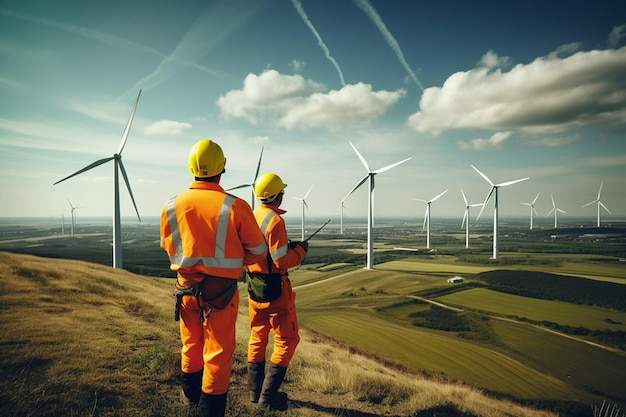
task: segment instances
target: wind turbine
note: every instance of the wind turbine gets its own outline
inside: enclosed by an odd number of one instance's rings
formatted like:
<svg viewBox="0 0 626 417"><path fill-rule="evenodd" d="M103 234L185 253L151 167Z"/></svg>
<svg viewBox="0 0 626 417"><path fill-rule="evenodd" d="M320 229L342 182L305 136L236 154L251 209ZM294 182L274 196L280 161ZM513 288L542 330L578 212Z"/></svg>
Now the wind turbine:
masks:
<svg viewBox="0 0 626 417"><path fill-rule="evenodd" d="M68 202L71 208L71 237L74 237L75 219L75 212L77 208L80 208L77 206L73 206L70 200L68 198Z"/></svg>
<svg viewBox="0 0 626 417"><path fill-rule="evenodd" d="M349 212L345 206L344 203L344 202L345 199L341 201L340 206L340 234L343 234L343 215L344 211L348 212L349 215Z"/></svg>
<svg viewBox="0 0 626 417"><path fill-rule="evenodd" d="M486 205L492 194L494 194L494 212L493 235L493 259L497 259L498 253L497 230L498 232L498 189L501 187L507 186L530 179L528 177L497 184L495 184L484 174L475 167L471 165L473 169L487 181L491 186L491 188L485 200L476 221L478 221Z"/></svg>
<svg viewBox="0 0 626 417"><path fill-rule="evenodd" d="M465 206L465 210L463 219L462 224L462 229L465 224L466 232L466 243L465 247L469 249L469 225L470 217L469 215L471 206L472 207L476 207L484 205L480 203L472 204L468 204L467 198L466 197L461 187L461 192L464 200Z"/></svg>
<svg viewBox="0 0 626 417"><path fill-rule="evenodd" d="M597 203L597 228L601 227L600 215L601 211L601 207L605 209L609 214L613 214L610 211L600 200L603 183L602 181L600 187L600 188L596 199L582 206L583 207L585 207L590 205L594 203Z"/></svg>
<svg viewBox="0 0 626 417"><path fill-rule="evenodd" d="M308 206L306 202L306 199L309 194L311 190L313 185L311 185L311 186L303 198L295 197L294 198L302 201L302 207L301 228L302 228L301 235L301 240L304 241L305 239L305 206L308 211Z"/></svg>
<svg viewBox="0 0 626 417"><path fill-rule="evenodd" d="M537 195L531 203L520 203L524 205L530 206L530 230L534 229L533 228L533 211L537 216L537 212L534 205L538 198L540 194L539 192Z"/></svg>
<svg viewBox="0 0 626 417"><path fill-rule="evenodd" d="M119 184L119 171L121 171L124 180L129 193L139 221L141 221L139 214L132 192L128 178L122 162L122 152L129 134L132 123L141 93L140 90L123 134L120 145L116 153L109 157L103 158L96 161L74 173L54 183L55 185L77 175L113 160L114 162L114 206L113 229L113 268L122 268L121 222L120 217Z"/></svg>
<svg viewBox="0 0 626 417"><path fill-rule="evenodd" d="M552 195L551 196L553 208L547 213L546 217L550 215L550 214L554 212L554 224L555 230L558 226L558 212L565 214L567 214L568 213L556 207L554 199Z"/></svg>
<svg viewBox="0 0 626 417"><path fill-rule="evenodd" d="M259 159L254 177L252 183L248 184L244 184L231 188L225 191L228 191L249 187L251 188L251 207L254 211L255 205L255 200L256 198L254 188L255 183L259 173L264 147L262 147L261 150Z"/></svg>
<svg viewBox="0 0 626 417"><path fill-rule="evenodd" d="M431 214L430 207L431 203L433 202L445 194L448 190L446 188L446 190L430 200L416 199L414 198L413 200L421 201L426 203L426 208L424 217L423 230L425 226L426 227L427 235L427 247L429 250L430 246L430 212Z"/></svg>
<svg viewBox="0 0 626 417"><path fill-rule="evenodd" d="M343 200L344 200L369 179L368 206L368 223L367 246L367 264L366 268L372 270L373 269L373 253L372 236L373 214L373 206L375 183L375 175L386 171L411 159L409 158L403 160L379 169L372 171L367 163L365 159L351 142L349 142L364 166L368 172L346 196Z"/></svg>

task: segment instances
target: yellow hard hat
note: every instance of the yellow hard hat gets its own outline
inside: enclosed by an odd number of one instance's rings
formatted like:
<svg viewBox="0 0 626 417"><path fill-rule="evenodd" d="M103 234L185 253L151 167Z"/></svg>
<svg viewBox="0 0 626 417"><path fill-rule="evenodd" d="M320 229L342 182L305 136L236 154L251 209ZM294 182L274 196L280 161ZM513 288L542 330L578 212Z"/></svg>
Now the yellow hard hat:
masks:
<svg viewBox="0 0 626 417"><path fill-rule="evenodd" d="M256 195L262 203L267 203L273 201L284 188L287 187L287 184L283 183L282 179L277 175L273 173L266 173L261 175L255 183L254 188Z"/></svg>
<svg viewBox="0 0 626 417"><path fill-rule="evenodd" d="M226 163L226 159L220 146L216 143L209 139L202 139L192 146L189 153L189 171L194 177L205 178L212 177L222 173Z"/></svg>

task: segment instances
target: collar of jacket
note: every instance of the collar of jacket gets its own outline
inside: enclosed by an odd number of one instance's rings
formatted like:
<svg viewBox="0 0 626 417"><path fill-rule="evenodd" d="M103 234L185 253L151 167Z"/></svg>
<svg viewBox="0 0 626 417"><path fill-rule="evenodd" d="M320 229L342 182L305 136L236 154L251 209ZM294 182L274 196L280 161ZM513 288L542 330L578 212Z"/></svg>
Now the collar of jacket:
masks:
<svg viewBox="0 0 626 417"><path fill-rule="evenodd" d="M201 181L194 181L190 184L189 189L200 189L218 191L224 192L224 190L219 184L211 182Z"/></svg>
<svg viewBox="0 0 626 417"><path fill-rule="evenodd" d="M275 207L271 205L265 204L261 204L261 206L271 210L275 212L280 215L284 214L288 211L278 208L280 207Z"/></svg>

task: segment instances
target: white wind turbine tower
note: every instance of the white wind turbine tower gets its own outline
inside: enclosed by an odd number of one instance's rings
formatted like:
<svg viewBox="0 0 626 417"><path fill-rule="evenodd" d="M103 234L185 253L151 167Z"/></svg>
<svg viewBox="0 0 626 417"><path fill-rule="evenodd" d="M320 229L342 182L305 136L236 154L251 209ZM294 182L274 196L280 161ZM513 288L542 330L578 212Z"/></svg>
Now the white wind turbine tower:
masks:
<svg viewBox="0 0 626 417"><path fill-rule="evenodd" d="M601 207L605 209L609 214L613 214L610 211L600 200L603 183L602 181L600 187L600 188L596 199L582 206L583 207L589 206L590 205L594 203L597 203L597 228L601 227L600 212L601 214Z"/></svg>
<svg viewBox="0 0 626 417"><path fill-rule="evenodd" d="M493 238L493 259L497 259L498 253L498 243L497 239L498 225L498 189L501 187L508 186L520 182L524 181L529 179L529 177L524 178L510 181L498 184L494 184L489 178L475 167L471 165L473 169L487 181L491 186L491 188L484 202L480 212L477 218L477 222L480 217L486 205L492 194L494 194L494 203Z"/></svg>
<svg viewBox="0 0 626 417"><path fill-rule="evenodd" d="M465 210L463 219L462 224L462 229L465 225L466 233L466 243L465 247L469 249L469 232L470 212L470 208L472 207L476 207L484 205L481 203L472 204L468 204L467 198L466 197L461 187L461 192L464 200L465 206Z"/></svg>
<svg viewBox="0 0 626 417"><path fill-rule="evenodd" d="M296 197L293 198L302 201L302 207L301 228L302 228L301 235L301 240L304 241L305 237L305 207L308 211L308 206L306 202L306 198L307 198L313 186L312 184L311 186L307 192L302 198Z"/></svg>
<svg viewBox="0 0 626 417"><path fill-rule="evenodd" d="M423 229L426 228L427 234L427 248L430 249L430 214L431 212L430 207L431 203L435 201L446 193L448 190L446 190L430 200L416 199L414 198L413 200L425 202L426 206L424 218Z"/></svg>
<svg viewBox="0 0 626 417"><path fill-rule="evenodd" d="M132 192L128 178L122 162L122 152L129 134L132 123L141 93L140 90L123 134L120 145L116 153L109 157L98 160L76 172L54 183L55 185L77 175L113 160L114 162L114 206L113 229L113 268L122 268L121 222L120 217L119 184L119 171L121 171L124 180L129 193L139 221L141 221L139 214Z"/></svg>
<svg viewBox="0 0 626 417"><path fill-rule="evenodd" d="M231 188L225 191L228 191L249 187L251 188L251 207L254 211L255 205L255 201L256 197L254 189L254 186L259 173L264 147L262 147L261 150L259 159L254 177L252 183L248 184L244 184Z"/></svg>
<svg viewBox="0 0 626 417"><path fill-rule="evenodd" d="M68 198L68 202L71 208L71 237L74 237L75 221L75 212L78 207L73 206L70 200Z"/></svg>
<svg viewBox="0 0 626 417"><path fill-rule="evenodd" d="M538 198L540 194L539 192L537 195L531 203L520 203L524 205L530 206L530 230L534 229L533 228L533 211L536 216L537 214L537 212L534 205Z"/></svg>
<svg viewBox="0 0 626 417"><path fill-rule="evenodd" d="M551 195L552 202L553 208L547 213L546 217L550 215L550 214L554 212L554 224L555 230L558 226L558 214L559 212L564 214L568 213L556 207L556 205L553 196Z"/></svg>
<svg viewBox="0 0 626 417"><path fill-rule="evenodd" d="M344 211L348 212L349 215L349 213L347 209L344 204L345 199L341 201L340 206L340 234L343 234L343 215Z"/></svg>
<svg viewBox="0 0 626 417"><path fill-rule="evenodd" d="M368 223L367 246L367 264L366 268L372 270L373 269L373 251L372 236L373 214L374 204L373 206L375 183L375 175L384 172L405 162L412 158L408 158L403 160L379 169L372 171L364 157L359 152L354 145L350 141L350 144L368 172L346 196L343 200L344 200L369 179L368 206Z"/></svg>

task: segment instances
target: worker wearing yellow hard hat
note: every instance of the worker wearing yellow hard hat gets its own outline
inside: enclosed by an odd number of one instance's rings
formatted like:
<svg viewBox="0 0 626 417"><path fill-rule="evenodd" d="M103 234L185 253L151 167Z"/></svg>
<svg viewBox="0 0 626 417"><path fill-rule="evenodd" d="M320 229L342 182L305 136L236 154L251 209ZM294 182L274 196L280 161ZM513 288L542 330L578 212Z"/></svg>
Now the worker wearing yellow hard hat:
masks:
<svg viewBox="0 0 626 417"><path fill-rule="evenodd" d="M277 392L283 381L289 364L300 340L294 293L288 275L288 270L300 264L305 257L308 249L308 242L289 242L285 222L281 215L287 212L279 208L283 200L284 190L287 186L277 174L265 172L256 182L254 187L255 193L261 204L254 212L256 220L267 242L268 248L267 259L248 266L248 276L249 314L251 333L248 345L248 376L251 402L273 409L284 410L287 406L287 394ZM274 341L273 350L266 371L266 350L270 332L274 332Z"/></svg>
<svg viewBox="0 0 626 417"><path fill-rule="evenodd" d="M267 245L248 203L241 199L226 193L219 183L225 167L226 159L220 146L211 140L203 139L192 146L188 156L188 168L194 179L189 188L166 202L162 209L160 229L161 241L160 245L168 254L172 270L177 272L176 295L176 317L180 322L182 384L181 399L192 408L196 408L201 417L224 417L236 337L235 327L239 303L237 284L244 266L266 260Z"/></svg>

